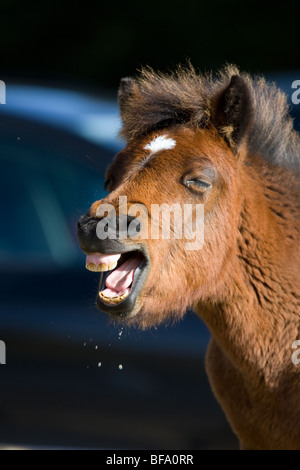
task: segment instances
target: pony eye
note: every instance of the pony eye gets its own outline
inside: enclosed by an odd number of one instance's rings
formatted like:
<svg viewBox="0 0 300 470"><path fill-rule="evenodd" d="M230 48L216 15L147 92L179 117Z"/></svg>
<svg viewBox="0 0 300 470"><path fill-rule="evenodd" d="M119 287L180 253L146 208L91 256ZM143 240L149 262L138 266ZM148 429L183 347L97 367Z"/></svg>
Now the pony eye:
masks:
<svg viewBox="0 0 300 470"><path fill-rule="evenodd" d="M189 179L185 181L185 185L190 189L201 193L205 193L204 192L212 187L212 184L206 181L199 179Z"/></svg>

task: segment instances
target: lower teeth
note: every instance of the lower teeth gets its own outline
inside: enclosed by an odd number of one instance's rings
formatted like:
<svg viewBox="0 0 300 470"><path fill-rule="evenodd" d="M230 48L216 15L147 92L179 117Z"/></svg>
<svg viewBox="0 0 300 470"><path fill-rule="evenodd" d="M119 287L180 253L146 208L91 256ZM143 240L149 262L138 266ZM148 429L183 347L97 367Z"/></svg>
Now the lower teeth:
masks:
<svg viewBox="0 0 300 470"><path fill-rule="evenodd" d="M116 304L120 302L127 297L129 293L128 292L124 292L124 293L118 296L112 297L106 297L102 292L99 292L99 295L103 302L110 304Z"/></svg>

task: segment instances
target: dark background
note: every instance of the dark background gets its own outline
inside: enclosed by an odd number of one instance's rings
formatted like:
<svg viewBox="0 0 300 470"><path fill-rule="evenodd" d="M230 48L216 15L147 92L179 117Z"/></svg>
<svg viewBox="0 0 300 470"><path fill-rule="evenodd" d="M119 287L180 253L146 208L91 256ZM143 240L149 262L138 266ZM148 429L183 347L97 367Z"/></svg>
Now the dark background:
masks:
<svg viewBox="0 0 300 470"><path fill-rule="evenodd" d="M155 0L144 2L140 0L122 1L107 1L70 3L53 0L36 1L0 0L0 69L2 81L10 77L25 77L38 80L58 80L89 81L91 85L108 87L114 90L122 76L131 75L141 66L149 65L156 69L167 70L190 59L195 67L205 70L215 70L227 62L234 63L246 71L263 73L298 68L299 46L299 9L296 2L264 3L260 1L244 2L236 1L209 1Z"/></svg>

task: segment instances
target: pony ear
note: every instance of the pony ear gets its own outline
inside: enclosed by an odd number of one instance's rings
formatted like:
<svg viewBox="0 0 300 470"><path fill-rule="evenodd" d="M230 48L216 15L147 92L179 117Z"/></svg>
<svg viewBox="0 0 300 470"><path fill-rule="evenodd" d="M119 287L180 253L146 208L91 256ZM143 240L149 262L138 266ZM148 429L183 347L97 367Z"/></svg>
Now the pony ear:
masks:
<svg viewBox="0 0 300 470"><path fill-rule="evenodd" d="M229 84L220 94L218 94L214 101L212 119L213 123L221 135L227 142L234 152L237 152L239 146L245 136L252 120L253 110L252 100L250 91L244 79L237 75L233 75Z"/></svg>
<svg viewBox="0 0 300 470"><path fill-rule="evenodd" d="M126 77L121 79L119 88L118 93L118 100L121 116L122 117L123 117L126 107L129 101L133 98L139 94L138 87L134 80L134 79Z"/></svg>

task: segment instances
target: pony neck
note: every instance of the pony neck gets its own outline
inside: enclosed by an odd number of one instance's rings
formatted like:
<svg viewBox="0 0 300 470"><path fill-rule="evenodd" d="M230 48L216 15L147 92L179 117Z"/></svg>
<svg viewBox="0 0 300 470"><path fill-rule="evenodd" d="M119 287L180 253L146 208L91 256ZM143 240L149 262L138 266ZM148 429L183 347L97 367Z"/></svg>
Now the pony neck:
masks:
<svg viewBox="0 0 300 470"><path fill-rule="evenodd" d="M240 223L237 233L236 246L230 258L225 264L221 282L216 284L214 292L207 298L200 301L195 309L208 326L214 338L235 367L245 372L248 378L255 380L274 381L275 375L279 374L278 363L282 369L291 363L291 343L297 339L300 321L297 312L300 295L299 252L300 235L299 230L299 181L287 170L270 166L257 158L251 168L245 167L242 184L244 196L240 214ZM288 179L290 184L285 184Z"/></svg>

